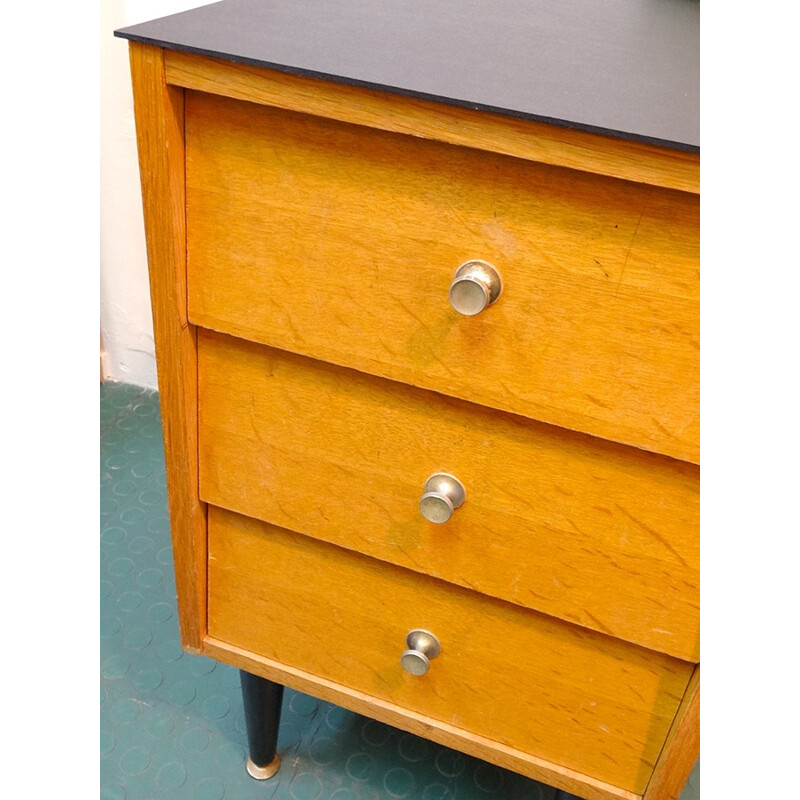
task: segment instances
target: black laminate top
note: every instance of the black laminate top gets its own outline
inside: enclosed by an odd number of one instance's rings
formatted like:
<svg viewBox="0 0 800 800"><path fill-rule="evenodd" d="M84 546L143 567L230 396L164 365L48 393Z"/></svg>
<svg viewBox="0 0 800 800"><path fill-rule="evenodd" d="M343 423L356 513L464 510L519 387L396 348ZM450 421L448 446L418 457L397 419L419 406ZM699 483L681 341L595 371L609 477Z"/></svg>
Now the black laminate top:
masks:
<svg viewBox="0 0 800 800"><path fill-rule="evenodd" d="M474 108L693 151L699 151L699 0L226 0L114 32L123 38L250 64Z"/></svg>

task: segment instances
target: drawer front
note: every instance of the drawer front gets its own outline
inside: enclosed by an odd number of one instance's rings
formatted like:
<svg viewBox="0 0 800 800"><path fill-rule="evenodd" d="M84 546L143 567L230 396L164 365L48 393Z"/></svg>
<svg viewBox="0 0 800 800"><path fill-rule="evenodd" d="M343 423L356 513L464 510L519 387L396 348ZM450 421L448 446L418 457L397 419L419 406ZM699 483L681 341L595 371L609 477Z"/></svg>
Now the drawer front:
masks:
<svg viewBox="0 0 800 800"><path fill-rule="evenodd" d="M196 93L186 92L188 294L190 319L197 324L572 429L699 463L699 199L695 196ZM448 290L457 268L470 259L487 260L499 270L504 286L498 301L475 317L460 316L449 305Z"/></svg>
<svg viewBox="0 0 800 800"><path fill-rule="evenodd" d="M199 422L200 494L205 501L598 630L690 661L699 659L698 469L694 466L595 439L234 338L201 330L199 338ZM444 525L425 521L418 508L426 479L435 472L453 473L466 487L466 501Z"/></svg>
<svg viewBox="0 0 800 800"><path fill-rule="evenodd" d="M209 634L217 639L504 744L638 793L643 791L691 673L690 665L449 585L213 507L209 516ZM442 647L425 675L411 676L399 664L409 630L426 629L437 637Z"/></svg>

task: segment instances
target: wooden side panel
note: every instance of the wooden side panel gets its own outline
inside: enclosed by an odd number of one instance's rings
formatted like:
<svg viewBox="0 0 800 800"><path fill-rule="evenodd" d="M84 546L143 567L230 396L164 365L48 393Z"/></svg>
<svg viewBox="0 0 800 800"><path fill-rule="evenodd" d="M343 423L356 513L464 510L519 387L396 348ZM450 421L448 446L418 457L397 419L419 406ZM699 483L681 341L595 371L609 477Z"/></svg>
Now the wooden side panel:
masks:
<svg viewBox="0 0 800 800"><path fill-rule="evenodd" d="M664 749L659 757L651 780L644 795L644 800L678 800L689 776L699 756L700 748L700 669L698 665L693 675L666 742Z"/></svg>
<svg viewBox="0 0 800 800"><path fill-rule="evenodd" d="M168 492L181 634L184 648L196 652L201 651L206 629L207 526L205 506L198 498L197 421L197 361L195 329L188 322L186 296L185 167L183 90L167 85L164 72L163 51L159 48L130 42L130 55L153 316L159 389L165 444Z"/></svg>
<svg viewBox="0 0 800 800"><path fill-rule="evenodd" d="M259 522L211 507L209 519L209 635L244 649L431 718L639 794L644 789L691 675L691 665L431 579ZM409 676L399 664L408 630L426 628L439 637L442 649L424 677Z"/></svg>
<svg viewBox="0 0 800 800"><path fill-rule="evenodd" d="M175 85L399 133L403 133L535 161L699 194L699 155L533 122L350 86L174 51L166 53L167 80Z"/></svg>
<svg viewBox="0 0 800 800"><path fill-rule="evenodd" d="M199 331L201 495L204 500L637 643L689 660L699 659L699 475L696 467L585 437L254 344L203 330ZM427 523L417 509L425 480L437 470L456 474L466 487L468 500L445 525Z"/></svg>
<svg viewBox="0 0 800 800"><path fill-rule="evenodd" d="M193 323L695 463L699 462L699 204L696 196L628 183L244 103L188 93L187 98L187 167L189 310ZM504 280L503 293L497 303L476 317L462 317L449 306L448 290L457 266L474 257L494 263Z"/></svg>

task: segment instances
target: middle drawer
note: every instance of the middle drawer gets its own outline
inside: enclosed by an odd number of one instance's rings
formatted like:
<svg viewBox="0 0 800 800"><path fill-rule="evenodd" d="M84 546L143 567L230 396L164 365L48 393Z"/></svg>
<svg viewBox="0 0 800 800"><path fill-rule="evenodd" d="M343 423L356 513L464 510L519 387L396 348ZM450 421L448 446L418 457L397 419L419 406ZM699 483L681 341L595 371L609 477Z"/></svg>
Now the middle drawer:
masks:
<svg viewBox="0 0 800 800"><path fill-rule="evenodd" d="M699 659L698 471L696 467L241 340L199 330L199 409L200 492L202 500L636 643L694 662ZM466 486L466 501L444 525L429 523L421 516L418 505L426 479L434 472L452 473Z"/></svg>

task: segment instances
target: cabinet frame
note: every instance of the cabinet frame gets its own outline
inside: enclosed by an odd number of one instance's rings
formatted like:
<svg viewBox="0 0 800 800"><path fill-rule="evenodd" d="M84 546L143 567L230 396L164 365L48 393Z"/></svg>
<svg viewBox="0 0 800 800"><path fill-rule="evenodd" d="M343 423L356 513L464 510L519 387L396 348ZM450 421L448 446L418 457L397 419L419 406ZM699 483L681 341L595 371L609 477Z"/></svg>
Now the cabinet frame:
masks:
<svg viewBox="0 0 800 800"><path fill-rule="evenodd" d="M464 109L232 63L131 41L129 47L152 306L181 640L185 651L205 655L453 748L591 800L676 800L699 754L699 665L694 673L645 793L641 796L382 701L299 670L257 656L210 637L207 630L207 507L199 500L197 429L197 333L187 316L185 186L184 89L189 88L388 130L693 193L699 193L699 155Z"/></svg>

